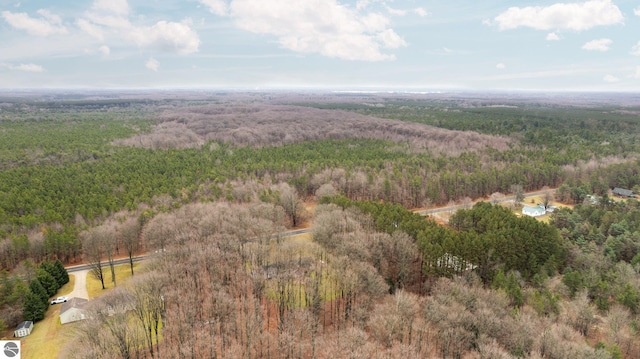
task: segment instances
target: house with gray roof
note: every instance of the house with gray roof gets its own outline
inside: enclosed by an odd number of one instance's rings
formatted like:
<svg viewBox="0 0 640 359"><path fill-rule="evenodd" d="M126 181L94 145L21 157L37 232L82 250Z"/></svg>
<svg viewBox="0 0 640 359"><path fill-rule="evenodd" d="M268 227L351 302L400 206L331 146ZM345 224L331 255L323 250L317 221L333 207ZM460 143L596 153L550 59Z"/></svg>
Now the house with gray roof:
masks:
<svg viewBox="0 0 640 359"><path fill-rule="evenodd" d="M74 297L61 305L60 311L60 315L59 313L61 323L64 324L86 319L86 312L85 307L89 300L77 297Z"/></svg>

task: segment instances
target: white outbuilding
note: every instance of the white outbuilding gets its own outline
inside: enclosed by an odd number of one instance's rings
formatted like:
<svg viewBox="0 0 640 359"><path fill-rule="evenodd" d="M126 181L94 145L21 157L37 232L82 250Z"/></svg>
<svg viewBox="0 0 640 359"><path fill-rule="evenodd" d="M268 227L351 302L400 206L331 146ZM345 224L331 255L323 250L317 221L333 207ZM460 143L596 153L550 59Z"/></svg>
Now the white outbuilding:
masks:
<svg viewBox="0 0 640 359"><path fill-rule="evenodd" d="M14 332L14 337L21 338L29 335L33 329L33 321L22 321L16 328Z"/></svg>

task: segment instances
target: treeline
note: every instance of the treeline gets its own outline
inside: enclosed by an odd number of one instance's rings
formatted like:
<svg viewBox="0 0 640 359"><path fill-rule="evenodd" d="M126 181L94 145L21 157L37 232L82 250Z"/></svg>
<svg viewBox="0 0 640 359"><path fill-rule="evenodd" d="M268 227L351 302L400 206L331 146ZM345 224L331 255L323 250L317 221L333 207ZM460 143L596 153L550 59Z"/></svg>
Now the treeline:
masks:
<svg viewBox="0 0 640 359"><path fill-rule="evenodd" d="M69 282L69 275L60 260L43 262L38 266L27 262L23 271L24 279L17 276L11 276L4 270L0 271L0 332L17 325L20 321L25 320L36 322L43 319L49 307L49 299L65 284Z"/></svg>

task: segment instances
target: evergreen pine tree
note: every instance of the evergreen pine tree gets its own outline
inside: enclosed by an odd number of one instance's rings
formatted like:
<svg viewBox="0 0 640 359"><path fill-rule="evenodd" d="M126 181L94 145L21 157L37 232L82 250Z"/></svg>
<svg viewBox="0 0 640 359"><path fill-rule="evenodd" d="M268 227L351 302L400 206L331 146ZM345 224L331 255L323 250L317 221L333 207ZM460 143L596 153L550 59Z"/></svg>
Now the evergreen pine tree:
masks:
<svg viewBox="0 0 640 359"><path fill-rule="evenodd" d="M30 281L29 286L29 290L39 298L40 298L40 301L46 305L48 302L49 296L46 290L42 285L40 281L36 278L35 278Z"/></svg>
<svg viewBox="0 0 640 359"><path fill-rule="evenodd" d="M36 272L36 277L40 282L46 291L49 298L54 295L55 295L59 288L58 282L56 280L50 273L43 269L39 268Z"/></svg>
<svg viewBox="0 0 640 359"><path fill-rule="evenodd" d="M510 272L507 278L505 291L510 296L511 302L514 306L521 307L524 303L524 298L520 286L517 281L513 272Z"/></svg>
<svg viewBox="0 0 640 359"><path fill-rule="evenodd" d="M54 266L58 269L57 270L59 277L55 277L60 279L61 281L59 282L61 286L68 283L69 281L69 276L67 271L60 259L58 259L54 262Z"/></svg>
<svg viewBox="0 0 640 359"><path fill-rule="evenodd" d="M47 308L47 303L43 303L41 299L38 294L33 293L32 291L28 291L25 296L23 304L23 315L25 320L33 321L35 322L43 319L45 315Z"/></svg>

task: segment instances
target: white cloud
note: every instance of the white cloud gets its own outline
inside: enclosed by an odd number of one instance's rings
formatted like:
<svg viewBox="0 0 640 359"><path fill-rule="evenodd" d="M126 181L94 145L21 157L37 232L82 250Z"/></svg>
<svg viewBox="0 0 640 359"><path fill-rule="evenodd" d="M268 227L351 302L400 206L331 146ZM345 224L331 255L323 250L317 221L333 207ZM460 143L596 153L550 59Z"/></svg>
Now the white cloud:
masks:
<svg viewBox="0 0 640 359"><path fill-rule="evenodd" d="M500 30L505 30L514 29L520 27L528 27L539 30L566 29L579 31L589 29L593 27L607 25L622 24L624 20L623 14L617 6L610 0L590 0L592 1L569 3L558 3L545 7L537 6L521 7L512 7L494 18L494 23L497 23Z"/></svg>
<svg viewBox="0 0 640 359"><path fill-rule="evenodd" d="M156 72L159 70L160 64L157 60L153 58L149 58L145 63L145 67L155 72Z"/></svg>
<svg viewBox="0 0 640 359"><path fill-rule="evenodd" d="M635 71L634 78L639 79L640 79L640 66L637 66Z"/></svg>
<svg viewBox="0 0 640 359"><path fill-rule="evenodd" d="M54 14L44 9L41 9L36 12L40 15L45 19L51 24L56 25L58 26L62 24L62 20L60 16Z"/></svg>
<svg viewBox="0 0 640 359"><path fill-rule="evenodd" d="M224 0L200 0L200 4L201 3L208 7L211 13L221 16L223 16L227 15L229 10L227 2Z"/></svg>
<svg viewBox="0 0 640 359"><path fill-rule="evenodd" d="M102 46L100 46L98 50L103 56L109 56L110 54L110 48L108 46L104 45Z"/></svg>
<svg viewBox="0 0 640 359"><path fill-rule="evenodd" d="M499 63L496 65L496 69L501 70L506 68L506 65L503 63Z"/></svg>
<svg viewBox="0 0 640 359"><path fill-rule="evenodd" d="M603 77L603 81L607 82L608 83L612 83L619 82L620 80L620 79L612 75L609 74Z"/></svg>
<svg viewBox="0 0 640 359"><path fill-rule="evenodd" d="M638 8L634 9L634 13L636 16L640 16L640 5Z"/></svg>
<svg viewBox="0 0 640 359"><path fill-rule="evenodd" d="M4 67L9 69L12 70L18 71L33 72L44 72L44 68L42 66L34 64L25 64L15 65L7 63L0 63L0 67Z"/></svg>
<svg viewBox="0 0 640 359"><path fill-rule="evenodd" d="M604 38L602 39L598 39L590 41L586 43L582 46L582 49L592 51L598 51L605 52L609 50L611 45L613 41L610 39Z"/></svg>
<svg viewBox="0 0 640 359"><path fill-rule="evenodd" d="M631 50L631 54L635 56L640 56L640 41L635 45L633 46Z"/></svg>
<svg viewBox="0 0 640 359"><path fill-rule="evenodd" d="M349 60L377 61L395 59L393 55L382 53L381 48L395 48L408 45L389 25L389 20L383 15L376 13L363 13L341 4L336 0L312 0L302 1L274 0L235 0L230 3L230 14L241 29L255 33L276 36L281 46L292 51L306 53L317 53L325 56ZM356 8L364 9L370 1L359 1Z"/></svg>
<svg viewBox="0 0 640 359"><path fill-rule="evenodd" d="M356 3L356 9L359 10L364 9L369 6L369 4L372 2L369 0L358 0Z"/></svg>
<svg viewBox="0 0 640 359"><path fill-rule="evenodd" d="M90 11L86 12L83 17L76 22L79 28L89 35L101 41L111 40L118 41L125 40L144 48L152 48L163 51L185 55L198 52L200 41L198 34L193 30L189 21L178 22L160 21L151 26L145 26L132 23L129 19L130 10L126 0L96 0Z"/></svg>
<svg viewBox="0 0 640 359"><path fill-rule="evenodd" d="M125 16L129 14L130 10L127 0L96 0L93 4L92 8L98 11L102 11L118 15Z"/></svg>
<svg viewBox="0 0 640 359"><path fill-rule="evenodd" d="M429 14L424 8L420 7L413 9L413 12L418 15L418 16L423 17L427 16Z"/></svg>
<svg viewBox="0 0 640 359"><path fill-rule="evenodd" d="M390 8L392 7L387 6L386 8L389 13L389 14L399 16L405 16L407 13L407 11L405 10Z"/></svg>
<svg viewBox="0 0 640 359"><path fill-rule="evenodd" d="M396 49L402 47L407 46L406 41L391 29L387 29L377 34L376 39L380 41L385 48Z"/></svg>
<svg viewBox="0 0 640 359"><path fill-rule="evenodd" d="M546 39L548 41L559 41L560 39L560 37L554 32L552 32L547 34Z"/></svg>
<svg viewBox="0 0 640 359"><path fill-rule="evenodd" d="M47 36L55 34L63 34L67 33L67 29L62 25L62 21L60 17L45 10L39 10L38 13L42 18L35 18L30 16L26 13L13 13L9 11L3 11L2 16L10 25L17 29L23 30L32 35L41 36Z"/></svg>
<svg viewBox="0 0 640 359"><path fill-rule="evenodd" d="M144 47L153 47L163 51L171 52L175 52L182 55L190 54L198 51L200 41L196 32L191 29L189 25L180 23L160 21L151 27L141 27L133 29L130 33L131 36L138 45Z"/></svg>
<svg viewBox="0 0 640 359"><path fill-rule="evenodd" d="M104 39L105 33L102 28L85 19L78 19L76 22L77 26L83 31L92 37L102 41Z"/></svg>

